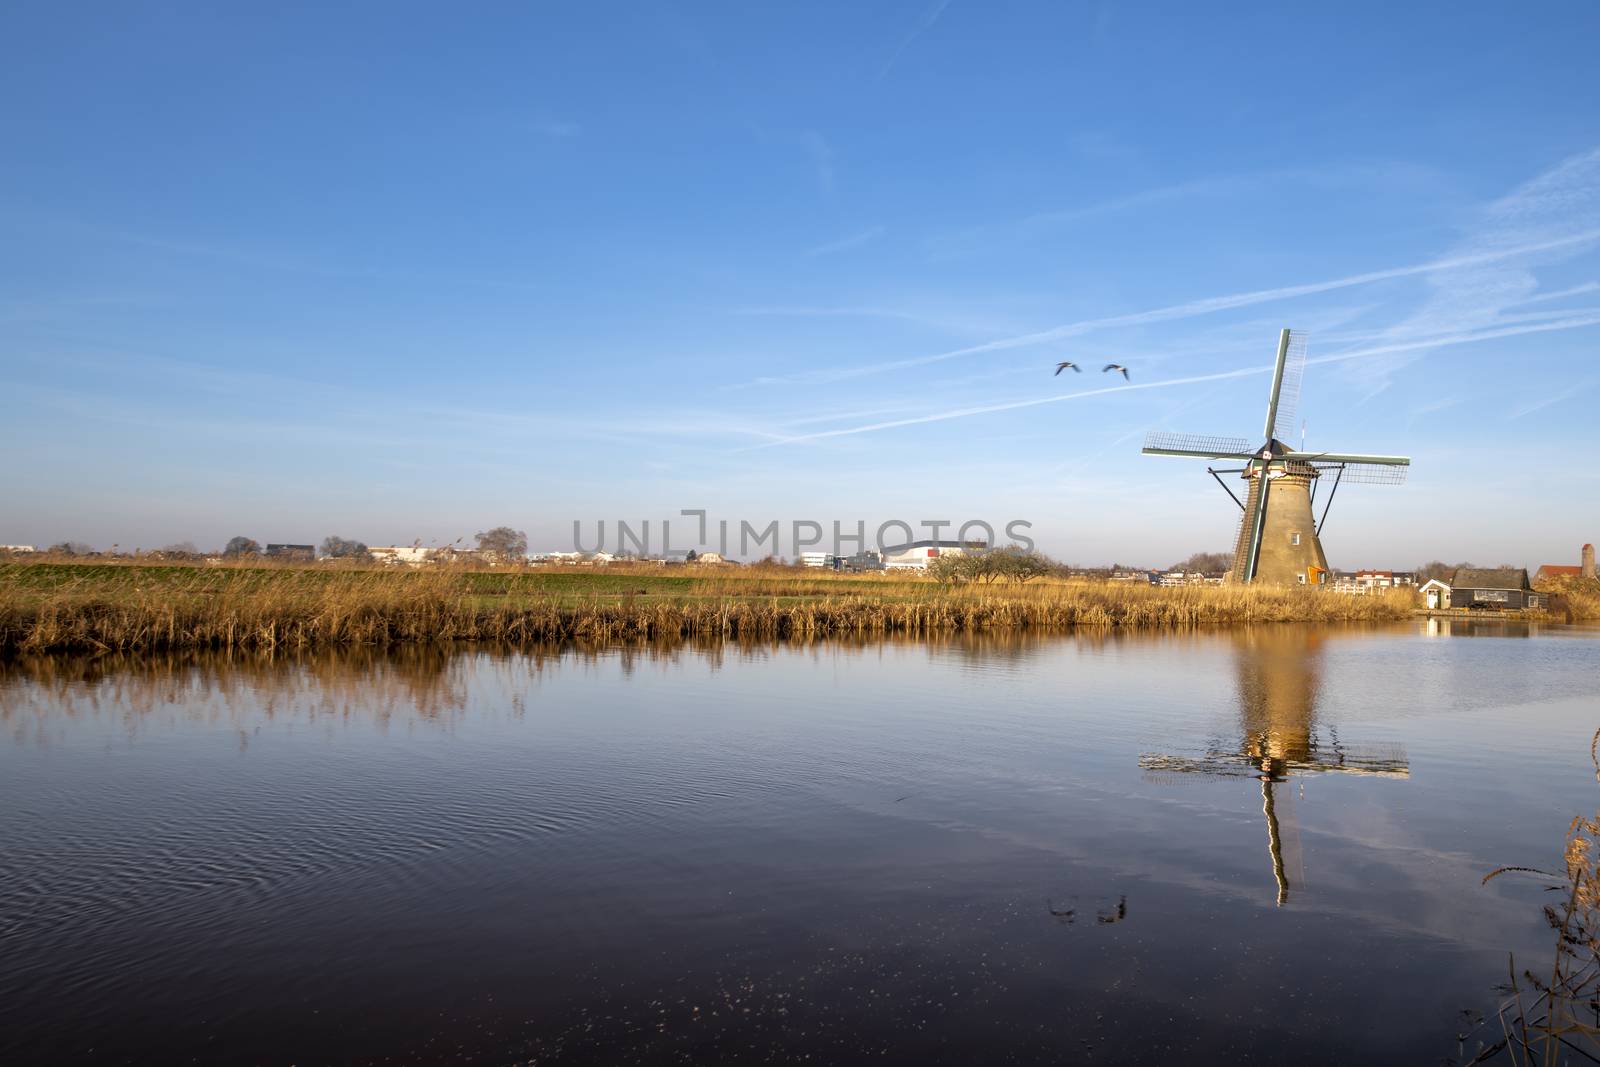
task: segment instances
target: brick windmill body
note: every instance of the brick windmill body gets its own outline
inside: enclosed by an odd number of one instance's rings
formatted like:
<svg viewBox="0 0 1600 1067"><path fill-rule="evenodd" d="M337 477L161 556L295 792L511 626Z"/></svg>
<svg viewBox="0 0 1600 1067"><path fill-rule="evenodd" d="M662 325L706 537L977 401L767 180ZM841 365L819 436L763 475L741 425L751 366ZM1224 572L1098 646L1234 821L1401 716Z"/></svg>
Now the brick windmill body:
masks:
<svg viewBox="0 0 1600 1067"><path fill-rule="evenodd" d="M1290 434L1305 364L1305 336L1286 329L1281 331L1265 422L1265 444L1251 451L1247 439L1164 433L1151 434L1142 450L1144 454L1242 462L1240 468L1206 468L1242 510L1229 579L1233 583L1325 585L1330 572L1319 534L1341 481L1392 484L1402 483L1410 463L1408 457L1296 450L1283 442ZM1319 481L1326 475L1332 476L1320 519L1314 513ZM1243 499L1221 478L1233 473L1246 483Z"/></svg>

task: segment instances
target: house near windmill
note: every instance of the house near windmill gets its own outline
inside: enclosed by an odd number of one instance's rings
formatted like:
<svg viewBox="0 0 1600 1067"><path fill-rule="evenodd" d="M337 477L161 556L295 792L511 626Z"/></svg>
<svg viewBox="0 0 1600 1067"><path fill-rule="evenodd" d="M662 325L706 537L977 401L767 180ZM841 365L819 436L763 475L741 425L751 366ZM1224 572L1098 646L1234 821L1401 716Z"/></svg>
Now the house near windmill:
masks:
<svg viewBox="0 0 1600 1067"><path fill-rule="evenodd" d="M1388 484L1403 482L1411 460L1401 456L1307 451L1289 446L1305 363L1305 335L1284 328L1280 334L1264 428L1265 443L1252 450L1247 439L1167 433L1150 434L1142 450L1143 454L1232 461L1242 465L1219 469L1208 466L1207 470L1242 510L1228 582L1326 586L1330 571L1319 537L1335 494L1342 481ZM1330 474L1332 478L1319 519L1314 513L1319 483ZM1246 483L1243 500L1221 479L1224 474L1236 475Z"/></svg>
<svg viewBox="0 0 1600 1067"><path fill-rule="evenodd" d="M1571 565L1546 564L1539 567L1534 576L1533 581L1538 584L1550 579L1570 577L1596 578L1596 558L1593 544L1586 544L1582 546L1579 564Z"/></svg>
<svg viewBox="0 0 1600 1067"><path fill-rule="evenodd" d="M1448 581L1433 578L1419 589L1429 610L1468 609L1508 611L1542 610L1550 605L1548 595L1533 589L1526 568L1458 568Z"/></svg>

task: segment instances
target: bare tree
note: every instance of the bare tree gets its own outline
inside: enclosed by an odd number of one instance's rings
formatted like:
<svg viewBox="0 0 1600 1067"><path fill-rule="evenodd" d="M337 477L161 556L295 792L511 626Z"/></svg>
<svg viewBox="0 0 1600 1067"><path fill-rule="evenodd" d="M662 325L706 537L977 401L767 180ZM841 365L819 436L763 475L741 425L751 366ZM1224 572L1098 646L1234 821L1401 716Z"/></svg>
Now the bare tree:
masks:
<svg viewBox="0 0 1600 1067"><path fill-rule="evenodd" d="M349 540L336 536L328 536L322 543L320 551L322 556L340 559L363 560L370 558L368 546L358 541Z"/></svg>
<svg viewBox="0 0 1600 1067"><path fill-rule="evenodd" d="M235 536L228 541L223 551L223 556L233 558L259 555L262 547L253 539L243 536Z"/></svg>
<svg viewBox="0 0 1600 1067"><path fill-rule="evenodd" d="M165 557L181 559L196 558L202 554L196 545L191 540L167 545L160 550Z"/></svg>
<svg viewBox="0 0 1600 1067"><path fill-rule="evenodd" d="M528 538L525 532L516 530L508 526L500 526L485 532L475 534L479 552L508 561L525 557L528 549Z"/></svg>
<svg viewBox="0 0 1600 1067"><path fill-rule="evenodd" d="M928 573L942 583L973 581L987 584L996 582L1021 584L1062 569L1059 565L1043 554L1027 551L1016 545L980 552L941 555L929 564Z"/></svg>
<svg viewBox="0 0 1600 1067"><path fill-rule="evenodd" d="M92 553L92 547L85 543L72 541L64 541L51 546L47 551L52 554L71 556L88 555Z"/></svg>
<svg viewBox="0 0 1600 1067"><path fill-rule="evenodd" d="M1474 564L1467 562L1452 564L1437 560L1416 567L1416 576L1419 583L1425 583L1429 580L1434 579L1449 580L1459 568L1474 568Z"/></svg>
<svg viewBox="0 0 1600 1067"><path fill-rule="evenodd" d="M1231 552L1197 552L1184 561L1174 564L1169 570L1183 572L1195 572L1205 574L1215 574L1228 571L1232 567L1233 556Z"/></svg>

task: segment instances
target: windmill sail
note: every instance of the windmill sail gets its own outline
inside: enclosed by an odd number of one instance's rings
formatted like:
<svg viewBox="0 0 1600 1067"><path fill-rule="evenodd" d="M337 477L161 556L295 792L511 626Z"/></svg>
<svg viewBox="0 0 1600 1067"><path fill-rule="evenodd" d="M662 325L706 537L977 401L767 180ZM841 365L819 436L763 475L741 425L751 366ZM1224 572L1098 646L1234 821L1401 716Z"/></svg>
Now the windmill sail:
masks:
<svg viewBox="0 0 1600 1067"><path fill-rule="evenodd" d="M1343 481L1359 484L1390 485L1399 485L1405 483L1410 465L1384 465L1355 462L1333 462L1313 461L1310 465L1320 473L1324 472L1338 474Z"/></svg>
<svg viewBox="0 0 1600 1067"><path fill-rule="evenodd" d="M1393 485L1404 484L1410 465L1409 457L1361 454L1293 451L1284 453L1285 461L1305 463L1319 472L1338 473L1342 480L1354 483Z"/></svg>
<svg viewBox="0 0 1600 1067"><path fill-rule="evenodd" d="M1266 511L1266 502L1271 482L1265 477L1258 476L1251 478L1235 541L1233 571L1236 581L1249 582L1255 578Z"/></svg>
<svg viewBox="0 0 1600 1067"><path fill-rule="evenodd" d="M1285 442L1292 440L1306 363L1308 343L1307 335L1301 331L1287 330L1287 339L1274 419L1268 430L1269 436Z"/></svg>
<svg viewBox="0 0 1600 1067"><path fill-rule="evenodd" d="M1143 454L1195 457L1218 459L1245 458L1252 454L1251 444L1247 439L1236 437L1160 432L1149 433L1142 450Z"/></svg>

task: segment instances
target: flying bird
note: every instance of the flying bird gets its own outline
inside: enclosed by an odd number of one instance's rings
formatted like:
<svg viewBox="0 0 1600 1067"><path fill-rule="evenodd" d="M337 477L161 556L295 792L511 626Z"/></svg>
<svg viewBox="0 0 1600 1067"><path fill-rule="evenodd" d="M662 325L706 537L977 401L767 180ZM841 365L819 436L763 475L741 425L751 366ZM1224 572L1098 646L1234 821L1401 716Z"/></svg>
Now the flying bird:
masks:
<svg viewBox="0 0 1600 1067"><path fill-rule="evenodd" d="M1115 363L1106 365L1103 369L1103 372L1120 371L1126 380L1129 380L1129 373L1126 367Z"/></svg>
<svg viewBox="0 0 1600 1067"><path fill-rule="evenodd" d="M1081 374L1081 368L1075 363L1068 361L1063 361L1058 363L1055 372L1056 377L1064 370L1069 368Z"/></svg>

